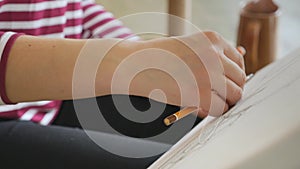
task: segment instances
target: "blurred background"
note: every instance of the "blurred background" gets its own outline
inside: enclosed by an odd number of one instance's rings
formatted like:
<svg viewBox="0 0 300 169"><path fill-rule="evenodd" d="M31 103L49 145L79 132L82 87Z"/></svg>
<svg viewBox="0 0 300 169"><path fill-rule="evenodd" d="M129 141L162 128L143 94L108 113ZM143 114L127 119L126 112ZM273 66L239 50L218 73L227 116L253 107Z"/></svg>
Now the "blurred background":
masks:
<svg viewBox="0 0 300 169"><path fill-rule="evenodd" d="M241 5L246 0L192 0L192 17L191 22L196 26L202 30L213 30L218 32L235 45L239 18L239 12ZM276 3L280 6L281 14L279 22L278 57L281 57L300 47L300 0L277 0ZM104 5L106 9L114 14L118 18L124 21L125 25L132 29L135 33L141 26L152 22L146 18L143 23L126 20L126 16L142 12L161 12L166 13L168 10L168 0L96 0L99 4ZM167 28L167 19L164 23L156 26L161 31L166 32Z"/></svg>

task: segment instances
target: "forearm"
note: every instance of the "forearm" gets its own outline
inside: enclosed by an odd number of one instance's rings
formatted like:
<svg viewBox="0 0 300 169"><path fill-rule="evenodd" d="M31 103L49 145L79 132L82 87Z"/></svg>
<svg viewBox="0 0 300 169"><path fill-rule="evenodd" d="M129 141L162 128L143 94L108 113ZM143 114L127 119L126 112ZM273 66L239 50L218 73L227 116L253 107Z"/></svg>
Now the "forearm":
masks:
<svg viewBox="0 0 300 169"><path fill-rule="evenodd" d="M72 82L74 67L82 49L88 40L53 39L40 38L29 36L22 36L17 39L10 52L7 65L5 85L8 98L13 102L55 99L72 99ZM102 40L93 40L92 42L99 46L99 48L106 48L116 43L117 45L112 48L103 61L99 67L99 69L103 69L106 74L96 78L96 96L110 94L110 76L116 65L124 56L124 54L134 51L137 45L133 45L137 42L127 41L123 43L118 43L118 39L104 39ZM83 92L81 97L90 97L90 95ZM99 53L94 56L105 56ZM132 43L129 45L123 45L125 43ZM104 52L107 50L99 50ZM97 80L101 81L98 84Z"/></svg>
<svg viewBox="0 0 300 169"><path fill-rule="evenodd" d="M226 110L240 99L245 81L245 76L242 56L219 35L213 32L199 33L192 35L175 38L164 38L147 41L122 41L118 39L78 40L37 38L29 36L23 36L17 39L9 54L5 81L7 96L12 102L16 102L40 100L73 99L114 94L127 94L147 97L166 103L183 106L200 106L202 110L199 116L204 117L210 110L211 104L219 105L218 110L212 110L214 114L219 114ZM189 46L194 47L200 53L196 53ZM158 89L164 93L158 92L152 92Z"/></svg>

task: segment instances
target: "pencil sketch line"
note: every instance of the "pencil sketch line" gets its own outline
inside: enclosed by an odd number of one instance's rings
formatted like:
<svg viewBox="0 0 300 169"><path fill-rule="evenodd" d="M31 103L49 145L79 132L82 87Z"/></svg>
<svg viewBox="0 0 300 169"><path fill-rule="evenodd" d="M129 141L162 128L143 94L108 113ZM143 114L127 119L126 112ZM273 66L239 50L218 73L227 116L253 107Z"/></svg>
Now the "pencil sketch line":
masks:
<svg viewBox="0 0 300 169"><path fill-rule="evenodd" d="M282 74L290 74L291 67L294 67L296 63L300 61L299 57L294 57L288 61L278 68L277 66L273 66L268 72L273 72L271 73L267 73L259 79L259 85L256 85L249 89L249 95L244 98L232 109L221 117L217 118L215 122L203 127L196 136L196 139L192 139L190 143L186 145L177 153L170 158L171 159L167 161L159 168L172 168L176 164L183 160L194 152L202 148L210 141L216 138L219 133L231 126L246 113L253 107L262 104L264 100L266 100L277 94L278 92L288 88L297 81L300 80L300 76L299 72L291 72L297 74L296 78L292 79L288 79L284 84L274 85L271 89L266 85L276 82L276 78L281 77L286 77ZM255 100L252 99L255 97L259 98ZM264 97L256 97L259 95ZM246 106L245 104L249 102Z"/></svg>
<svg viewBox="0 0 300 169"><path fill-rule="evenodd" d="M278 93L276 92L269 92L271 93L262 98L257 100L253 104L249 105L236 113L232 113L233 111L238 109L239 107L240 106L236 107L235 108L231 113L228 113L218 118L216 122L214 124L216 125L211 126L207 126L205 127L199 132L198 139L192 141L189 145L185 146L183 150L179 153L177 154L178 156L174 158L167 163L169 168L170 167L171 167L182 160L190 154L196 151L197 151L206 145L208 141L209 141L215 138L214 137L227 128L231 126L245 113L249 110L255 105L257 106L258 105L262 103L262 101L273 96L274 95ZM283 90L297 81L300 80L300 76L297 76L296 78L274 90L279 91ZM262 88L261 88L256 92L250 95L249 97L245 98L245 101L250 99L255 96L259 93L263 92L266 87ZM234 119L232 118L237 117Z"/></svg>

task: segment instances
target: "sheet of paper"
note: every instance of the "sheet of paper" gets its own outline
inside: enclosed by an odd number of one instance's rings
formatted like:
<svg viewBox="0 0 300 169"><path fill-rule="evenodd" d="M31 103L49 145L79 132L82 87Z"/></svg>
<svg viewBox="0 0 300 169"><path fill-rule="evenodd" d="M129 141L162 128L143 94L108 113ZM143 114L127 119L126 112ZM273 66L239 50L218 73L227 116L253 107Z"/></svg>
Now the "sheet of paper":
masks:
<svg viewBox="0 0 300 169"><path fill-rule="evenodd" d="M300 131L300 88L300 49L259 71L255 75L246 85L244 94L241 101L228 112L224 115L216 119L209 117L202 123L201 123L184 137L159 159L148 168L152 169L163 168L176 168L216 168L220 169L225 168L248 168L245 165L251 166L251 163L246 163L259 154L275 151L277 146L282 146L281 143L290 132L294 134ZM297 147L294 152L287 152L285 162L281 160L274 168L290 165L300 165L299 160L288 156L295 153L300 155L300 151ZM276 163L276 160L271 162Z"/></svg>

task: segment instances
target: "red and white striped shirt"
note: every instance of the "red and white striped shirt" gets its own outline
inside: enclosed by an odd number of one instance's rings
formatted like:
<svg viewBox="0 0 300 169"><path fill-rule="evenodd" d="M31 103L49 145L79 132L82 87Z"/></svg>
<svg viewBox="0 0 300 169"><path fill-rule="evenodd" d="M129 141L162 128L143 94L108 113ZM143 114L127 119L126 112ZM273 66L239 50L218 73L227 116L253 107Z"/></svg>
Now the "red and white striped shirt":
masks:
<svg viewBox="0 0 300 169"><path fill-rule="evenodd" d="M132 35L131 31L127 28L123 26L121 22L113 17L113 15L105 10L102 6L98 5L92 0L0 0L0 84L0 103L11 103L6 95L5 88L5 77L6 63L9 52L15 40L21 33L38 36L49 37L72 38L76 39L85 38L126 38L130 37L133 40L138 39L138 37ZM45 125L50 124L55 118L61 105L61 101L41 101L37 102L32 102L4 105L0 105L0 118L12 119L29 120Z"/></svg>

